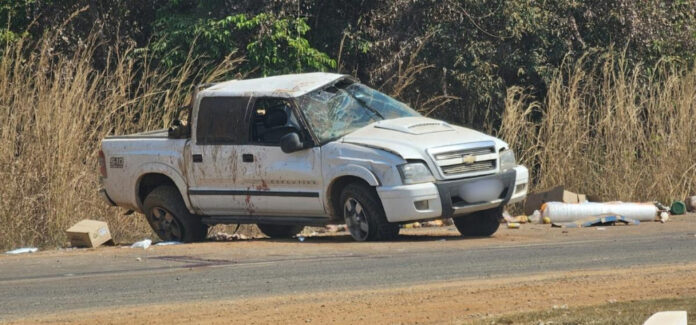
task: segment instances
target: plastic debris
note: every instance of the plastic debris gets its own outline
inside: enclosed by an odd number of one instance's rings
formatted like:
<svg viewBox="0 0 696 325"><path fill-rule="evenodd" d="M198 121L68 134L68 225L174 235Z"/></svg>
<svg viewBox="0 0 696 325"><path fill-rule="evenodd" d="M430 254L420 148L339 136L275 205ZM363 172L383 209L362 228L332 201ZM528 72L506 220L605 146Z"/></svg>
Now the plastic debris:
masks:
<svg viewBox="0 0 696 325"><path fill-rule="evenodd" d="M133 248L141 248L146 249L151 246L152 242L150 239L144 239L144 240L133 243L130 247Z"/></svg>
<svg viewBox="0 0 696 325"><path fill-rule="evenodd" d="M642 324L644 325L687 325L688 321L687 311L662 311L664 312L659 312L652 315Z"/></svg>
<svg viewBox="0 0 696 325"><path fill-rule="evenodd" d="M182 244L182 242L176 241L166 241L162 242L159 242L153 246L162 246L175 245Z"/></svg>
<svg viewBox="0 0 696 325"><path fill-rule="evenodd" d="M534 223L542 223L543 221L541 216L541 212L538 210L534 210L532 214L529 216L528 217L529 222Z"/></svg>
<svg viewBox="0 0 696 325"><path fill-rule="evenodd" d="M660 211L659 218L660 222L664 223L669 220L670 215L669 212L663 211L661 213Z"/></svg>
<svg viewBox="0 0 696 325"><path fill-rule="evenodd" d="M33 253L38 251L38 248L32 247L27 247L23 248L20 248L12 250L5 252L5 254L12 254L12 255L28 253Z"/></svg>
<svg viewBox="0 0 696 325"><path fill-rule="evenodd" d="M136 260L136 261L140 261L138 262L142 261L142 258L141 257L137 257Z"/></svg>
<svg viewBox="0 0 696 325"><path fill-rule="evenodd" d="M305 238L304 236L297 236L297 238L300 242L304 242Z"/></svg>
<svg viewBox="0 0 696 325"><path fill-rule="evenodd" d="M686 198L685 202L687 210L687 211L692 212L696 211L696 196L693 196Z"/></svg>
<svg viewBox="0 0 696 325"><path fill-rule="evenodd" d="M592 202L575 204L571 204L559 202L549 202L544 204L542 211L542 215L549 218L554 223L562 223L573 222L590 217L621 216L628 219L640 221L655 221L658 215L658 208L652 203L625 203L621 202L603 203L596 203Z"/></svg>
<svg viewBox="0 0 696 325"><path fill-rule="evenodd" d="M507 224L507 228L512 229L519 229L520 227L520 223L516 222L508 222Z"/></svg>
<svg viewBox="0 0 696 325"><path fill-rule="evenodd" d="M675 215L682 215L686 213L686 205L684 202L680 201L674 201L670 207L670 212Z"/></svg>
<svg viewBox="0 0 696 325"><path fill-rule="evenodd" d="M614 225L617 223L621 223L629 225L636 225L640 224L640 221L628 218L621 216L606 216L604 217L591 217L577 220L572 222L562 223L552 223L552 226L556 227L569 228L574 228L589 227L601 225ZM602 229L598 228L598 230L604 230L602 227Z"/></svg>

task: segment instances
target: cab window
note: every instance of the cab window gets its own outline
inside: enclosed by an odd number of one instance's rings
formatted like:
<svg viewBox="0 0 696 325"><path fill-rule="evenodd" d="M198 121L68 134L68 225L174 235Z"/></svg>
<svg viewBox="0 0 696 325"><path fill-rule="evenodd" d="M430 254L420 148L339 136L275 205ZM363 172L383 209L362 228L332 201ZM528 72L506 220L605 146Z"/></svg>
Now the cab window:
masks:
<svg viewBox="0 0 696 325"><path fill-rule="evenodd" d="M247 109L250 99L246 97L203 97L199 105L196 135L196 144L241 144L246 142L248 131L248 125L245 118Z"/></svg>
<svg viewBox="0 0 696 325"><path fill-rule="evenodd" d="M292 108L292 104L288 100L280 98L261 98L256 100L252 110L251 141L253 143L268 145L280 145L280 138L291 132L300 130L298 120Z"/></svg>

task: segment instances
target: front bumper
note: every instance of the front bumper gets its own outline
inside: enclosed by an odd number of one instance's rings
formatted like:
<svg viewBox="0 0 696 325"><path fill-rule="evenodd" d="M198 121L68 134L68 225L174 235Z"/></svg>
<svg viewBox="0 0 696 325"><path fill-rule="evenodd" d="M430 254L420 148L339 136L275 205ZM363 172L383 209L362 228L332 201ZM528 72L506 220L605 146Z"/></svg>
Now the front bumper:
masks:
<svg viewBox="0 0 696 325"><path fill-rule="evenodd" d="M497 207L521 201L527 196L528 170L523 166L519 166L502 173L470 178L409 185L405 185L389 187L376 187L389 222L397 223L442 218L448 218ZM503 185L503 189L498 198L482 202L470 203L462 200L459 192L463 184L499 179Z"/></svg>

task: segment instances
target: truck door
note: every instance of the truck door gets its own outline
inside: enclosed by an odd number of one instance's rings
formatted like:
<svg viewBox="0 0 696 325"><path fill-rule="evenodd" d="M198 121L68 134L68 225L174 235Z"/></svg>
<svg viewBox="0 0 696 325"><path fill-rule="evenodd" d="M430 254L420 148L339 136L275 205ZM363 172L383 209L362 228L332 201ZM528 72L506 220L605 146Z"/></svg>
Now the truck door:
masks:
<svg viewBox="0 0 696 325"><path fill-rule="evenodd" d="M192 123L192 138L188 152L188 165L189 195L192 204L198 213L209 215L246 215L245 187L238 175L238 167L242 162L243 158L239 148L248 141L249 125L248 107L252 101L249 97L201 97L199 101Z"/></svg>
<svg viewBox="0 0 696 325"><path fill-rule="evenodd" d="M291 101L281 98L257 98L250 112L250 122L249 143L241 146L240 153L243 161L239 164L239 175L244 185L249 192L245 199L247 203L247 212L252 215L309 217L314 216L325 216L320 190L322 186L320 148L316 147L285 154L280 147L280 138L289 132L297 131L303 139L310 136L300 122L296 109Z"/></svg>

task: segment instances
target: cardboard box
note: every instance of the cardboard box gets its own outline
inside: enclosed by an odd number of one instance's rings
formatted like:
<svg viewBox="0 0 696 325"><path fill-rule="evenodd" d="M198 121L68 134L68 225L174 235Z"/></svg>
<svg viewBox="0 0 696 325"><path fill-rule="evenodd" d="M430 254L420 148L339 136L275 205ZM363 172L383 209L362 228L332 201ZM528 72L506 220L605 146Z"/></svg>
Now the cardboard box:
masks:
<svg viewBox="0 0 696 325"><path fill-rule="evenodd" d="M112 238L108 226L106 222L84 219L65 231L72 247L97 247L112 240Z"/></svg>
<svg viewBox="0 0 696 325"><path fill-rule="evenodd" d="M527 216L533 214L534 210L540 210L543 203L550 202L579 203L587 201L586 195L580 194L565 190L563 186L557 186L546 191L536 193L528 194L524 206L524 212Z"/></svg>

